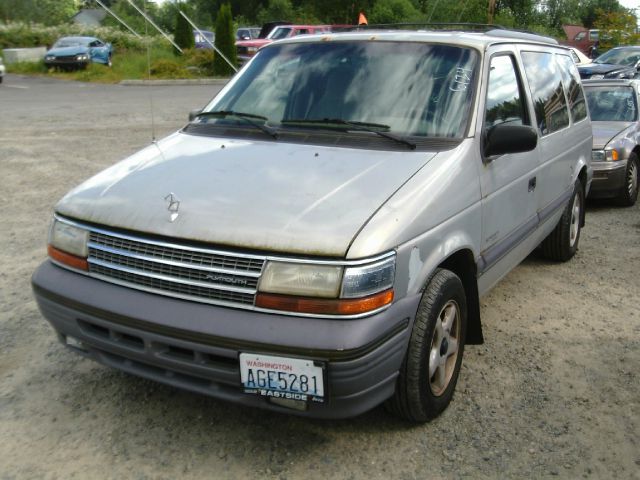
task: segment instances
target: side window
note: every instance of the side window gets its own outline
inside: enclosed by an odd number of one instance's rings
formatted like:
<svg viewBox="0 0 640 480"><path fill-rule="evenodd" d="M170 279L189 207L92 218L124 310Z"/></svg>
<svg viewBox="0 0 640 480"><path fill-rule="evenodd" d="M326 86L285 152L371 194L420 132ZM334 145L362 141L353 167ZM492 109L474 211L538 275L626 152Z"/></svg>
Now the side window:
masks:
<svg viewBox="0 0 640 480"><path fill-rule="evenodd" d="M485 128L489 128L496 125L504 123L508 123L516 125L528 124L527 118L523 104L520 85L512 57L507 55L496 56L491 59L486 105L485 122Z"/></svg>
<svg viewBox="0 0 640 480"><path fill-rule="evenodd" d="M579 41L583 40L586 36L586 32L582 31L583 32L580 32L574 37L574 41Z"/></svg>
<svg viewBox="0 0 640 480"><path fill-rule="evenodd" d="M527 79L531 89L536 118L536 123L541 135L546 135L567 127L569 123L569 115L563 86L562 75L551 53L543 52L522 52L522 58Z"/></svg>
<svg viewBox="0 0 640 480"><path fill-rule="evenodd" d="M573 122L581 121L587 117L587 113L583 91L581 85L579 74L572 61L567 55L557 55L557 59L562 73L565 88L568 93L569 108Z"/></svg>

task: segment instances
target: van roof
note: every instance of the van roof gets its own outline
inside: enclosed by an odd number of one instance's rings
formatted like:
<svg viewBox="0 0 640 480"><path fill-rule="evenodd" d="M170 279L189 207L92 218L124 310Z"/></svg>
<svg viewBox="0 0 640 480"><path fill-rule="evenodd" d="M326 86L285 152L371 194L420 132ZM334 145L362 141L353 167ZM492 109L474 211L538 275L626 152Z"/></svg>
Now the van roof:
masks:
<svg viewBox="0 0 640 480"><path fill-rule="evenodd" d="M369 28L363 31L337 32L306 36L299 36L277 42L278 43L317 42L320 38L324 41L337 40L353 40L358 41L369 40L373 41L377 40L407 42L444 43L461 45L483 49L492 44L505 43L528 43L543 44L551 46L559 46L558 42L552 38L529 33L497 28L482 32L458 30L449 30L445 31L435 30L374 29Z"/></svg>

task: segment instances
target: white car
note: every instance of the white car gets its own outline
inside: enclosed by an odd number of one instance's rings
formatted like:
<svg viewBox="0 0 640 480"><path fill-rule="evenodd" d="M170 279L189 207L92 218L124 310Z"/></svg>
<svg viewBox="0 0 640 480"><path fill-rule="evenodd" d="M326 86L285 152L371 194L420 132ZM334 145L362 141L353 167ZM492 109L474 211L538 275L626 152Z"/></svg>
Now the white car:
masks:
<svg viewBox="0 0 640 480"><path fill-rule="evenodd" d="M4 65L3 64L2 57L0 57L0 83L2 83L5 73L6 69Z"/></svg>
<svg viewBox="0 0 640 480"><path fill-rule="evenodd" d="M577 48L573 47L569 47L570 52L571 50L571 55L576 65L584 65L588 64L592 62L592 60L580 50Z"/></svg>

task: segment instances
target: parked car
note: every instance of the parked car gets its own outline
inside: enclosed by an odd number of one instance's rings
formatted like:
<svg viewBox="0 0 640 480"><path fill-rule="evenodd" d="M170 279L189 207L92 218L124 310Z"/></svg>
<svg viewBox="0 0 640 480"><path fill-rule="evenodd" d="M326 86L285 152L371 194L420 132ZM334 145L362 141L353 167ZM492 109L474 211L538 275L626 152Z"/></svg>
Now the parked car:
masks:
<svg viewBox="0 0 640 480"><path fill-rule="evenodd" d="M593 130L593 143L592 162L594 173L593 183L589 196L594 198L611 197L616 198L624 205L629 206L634 205L637 199L640 167L640 122L638 111L640 104L640 80L588 80L583 83L591 117Z"/></svg>
<svg viewBox="0 0 640 480"><path fill-rule="evenodd" d="M599 29L588 29L584 27L575 25L563 25L562 28L567 36L567 40L565 43L570 46L576 48L586 55L590 54L594 45L600 40Z"/></svg>
<svg viewBox="0 0 640 480"><path fill-rule="evenodd" d="M590 64L592 60L578 49L574 47L569 47L570 52L575 64L579 66Z"/></svg>
<svg viewBox="0 0 640 480"><path fill-rule="evenodd" d="M0 83L4 82L3 81L6 70L5 66L4 66L2 57L0 57Z"/></svg>
<svg viewBox="0 0 640 480"><path fill-rule="evenodd" d="M288 38L300 35L305 35L322 33L326 33L330 31L331 27L327 25L295 25L288 24L275 26L265 38L259 38L251 40L241 41L236 42L237 57L242 63L247 61L253 57L260 47L281 39Z"/></svg>
<svg viewBox="0 0 640 480"><path fill-rule="evenodd" d="M210 31L203 30L197 31L199 30L193 30L195 47L197 49L213 49L212 44L215 44L215 33Z"/></svg>
<svg viewBox="0 0 640 480"><path fill-rule="evenodd" d="M40 309L65 345L79 354L133 374L244 405L321 418L353 417L385 401L391 411L413 422L424 422L440 414L452 399L466 345L483 342L479 298L538 246L553 260L567 261L576 253L584 220L584 198L591 184L591 126L577 69L567 50L546 37L494 29L486 33L389 31L292 37L266 46L186 127L95 176L66 195L56 206L48 246L49 257L33 275L33 289Z"/></svg>
<svg viewBox="0 0 640 480"><path fill-rule="evenodd" d="M637 76L640 69L640 46L627 46L623 47L616 47L599 56L590 64L578 67L582 79L610 79L631 79Z"/></svg>
<svg viewBox="0 0 640 480"><path fill-rule="evenodd" d="M113 49L110 43L106 43L94 37L76 36L78 37L64 37L59 39L45 54L44 60L46 67L56 67L65 69L86 68L89 63L100 63L110 67L112 64L112 59Z"/></svg>
<svg viewBox="0 0 640 480"><path fill-rule="evenodd" d="M257 39L260 34L261 28L257 27L239 27L236 31L236 40L248 40Z"/></svg>

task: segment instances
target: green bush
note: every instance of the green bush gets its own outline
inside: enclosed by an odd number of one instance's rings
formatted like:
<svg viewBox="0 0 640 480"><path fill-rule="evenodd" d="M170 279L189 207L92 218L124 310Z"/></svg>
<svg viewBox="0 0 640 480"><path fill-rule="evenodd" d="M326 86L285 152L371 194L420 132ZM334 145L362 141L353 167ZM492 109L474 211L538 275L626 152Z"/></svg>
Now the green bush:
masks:
<svg viewBox="0 0 640 480"><path fill-rule="evenodd" d="M216 29L215 46L234 66L237 65L237 60L235 42L235 36L230 4L223 4L219 10L216 21ZM234 69L225 60L221 55L216 54L214 61L214 70L216 75L223 76L231 75L235 73Z"/></svg>
<svg viewBox="0 0 640 480"><path fill-rule="evenodd" d="M87 27L74 24L68 24L48 27L38 24L12 23L0 23L0 49L9 48L22 48L42 46L50 47L59 37L74 35L94 36L112 44L116 52L121 51L146 51L147 41L154 45L161 43L169 44L167 40L159 36L154 36L139 38L130 33L108 27Z"/></svg>
<svg viewBox="0 0 640 480"><path fill-rule="evenodd" d="M195 41L192 28L188 21L180 14L180 10L176 8L176 23L174 39L175 43L183 50L187 49L191 49L195 47ZM176 49L175 53L179 56L179 51Z"/></svg>
<svg viewBox="0 0 640 480"><path fill-rule="evenodd" d="M151 63L150 71L152 76L156 78L171 79L178 79L191 78L192 76L190 72L180 63L178 61L166 59L160 59Z"/></svg>
<svg viewBox="0 0 640 480"><path fill-rule="evenodd" d="M214 76L214 51L211 49L191 49L189 50L184 50L185 64L189 67L195 68L199 74L207 76Z"/></svg>

